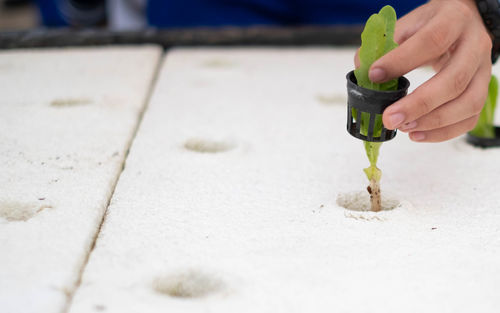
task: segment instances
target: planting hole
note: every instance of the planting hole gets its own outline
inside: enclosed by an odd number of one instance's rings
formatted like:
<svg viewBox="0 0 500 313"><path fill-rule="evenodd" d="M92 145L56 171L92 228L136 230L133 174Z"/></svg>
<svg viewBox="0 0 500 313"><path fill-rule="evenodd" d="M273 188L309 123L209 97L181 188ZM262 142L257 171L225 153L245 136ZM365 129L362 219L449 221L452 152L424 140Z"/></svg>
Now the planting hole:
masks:
<svg viewBox="0 0 500 313"><path fill-rule="evenodd" d="M182 298L200 298L217 292L223 290L224 284L218 279L199 271L193 270L188 270L166 275L160 277L155 280L153 287L156 292L173 297Z"/></svg>
<svg viewBox="0 0 500 313"><path fill-rule="evenodd" d="M370 211L370 195L365 191L357 191L359 192L340 193L337 198L337 204L345 209L353 211L360 212ZM382 211L386 211L394 209L400 205L400 201L396 199L389 197L385 197L382 193Z"/></svg>
<svg viewBox="0 0 500 313"><path fill-rule="evenodd" d="M319 94L316 96L316 100L320 103L326 106L329 106L337 104L340 105L345 105L347 102L347 98L343 95L333 94L329 95L325 94Z"/></svg>
<svg viewBox="0 0 500 313"><path fill-rule="evenodd" d="M211 60L207 60L201 64L205 67L212 68L229 68L234 66L234 63L224 59L209 59Z"/></svg>
<svg viewBox="0 0 500 313"><path fill-rule="evenodd" d="M57 99L53 100L50 104L50 106L55 107L69 107L83 105L87 105L93 102L89 99L85 98L60 98L62 99Z"/></svg>
<svg viewBox="0 0 500 313"><path fill-rule="evenodd" d="M10 222L15 221L26 221L30 219L35 215L43 210L51 207L50 205L37 203L36 202L30 203L24 203L12 201L0 201L0 217Z"/></svg>
<svg viewBox="0 0 500 313"><path fill-rule="evenodd" d="M228 141L217 141L198 138L192 138L185 141L184 147L188 150L201 153L217 153L229 151L235 147L235 145Z"/></svg>

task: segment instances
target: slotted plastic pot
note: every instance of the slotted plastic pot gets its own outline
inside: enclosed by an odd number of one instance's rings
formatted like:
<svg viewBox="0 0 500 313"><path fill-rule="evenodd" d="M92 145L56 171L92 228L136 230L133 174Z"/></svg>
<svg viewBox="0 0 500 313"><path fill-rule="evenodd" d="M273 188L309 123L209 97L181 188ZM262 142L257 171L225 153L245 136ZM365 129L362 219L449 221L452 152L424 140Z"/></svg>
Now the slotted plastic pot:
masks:
<svg viewBox="0 0 500 313"><path fill-rule="evenodd" d="M500 147L500 126L496 126L495 129L495 136L494 138L490 138L478 137L473 135L469 133L467 133L466 137L466 141L471 144L475 146L483 148Z"/></svg>
<svg viewBox="0 0 500 313"><path fill-rule="evenodd" d="M347 115L347 131L353 136L359 139L371 142L383 142L393 139L396 135L397 131L388 129L383 126L380 136L375 136L374 132L374 128L377 115L381 115L388 106L407 95L407 93L410 83L405 77L398 78L398 89L394 91L380 91L367 89L357 85L357 81L353 70L347 74L347 89L348 93L347 102L348 106ZM367 135L361 134L361 119L362 113L367 113L370 117ZM354 114L353 109L357 109Z"/></svg>

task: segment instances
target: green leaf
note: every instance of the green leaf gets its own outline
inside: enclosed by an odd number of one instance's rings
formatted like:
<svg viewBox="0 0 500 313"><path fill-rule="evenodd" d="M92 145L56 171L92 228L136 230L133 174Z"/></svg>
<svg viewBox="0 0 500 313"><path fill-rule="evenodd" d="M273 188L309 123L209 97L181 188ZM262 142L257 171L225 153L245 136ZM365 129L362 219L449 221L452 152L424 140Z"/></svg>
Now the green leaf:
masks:
<svg viewBox="0 0 500 313"><path fill-rule="evenodd" d="M370 167L364 169L364 171L368 179L369 180L374 179L378 182L381 178L381 171L377 168L376 164L378 159L379 150L382 144L382 143L364 141L364 145L366 153L367 156L370 162Z"/></svg>
<svg viewBox="0 0 500 313"><path fill-rule="evenodd" d="M370 89L377 90L393 90L397 89L398 80L394 79L388 82L380 84L373 83L369 80L368 73L371 65L383 55L397 47L397 43L393 40L395 26L397 17L394 9L390 6L384 6L377 14L373 14L367 21L361 36L362 42L359 53L360 63L360 67L354 71L359 86Z"/></svg>
<svg viewBox="0 0 500 313"><path fill-rule="evenodd" d="M488 94L485 104L481 112L476 126L470 133L476 137L491 138L495 138L494 119L494 115L496 107L497 102L498 90L498 81L496 77L492 75L489 85Z"/></svg>
<svg viewBox="0 0 500 313"><path fill-rule="evenodd" d="M361 36L362 44L359 53L360 63L360 67L354 71L359 86L370 89L377 90L396 90L398 86L398 79L394 79L390 81L380 84L374 83L369 79L368 73L371 66L374 62L387 53L397 47L397 43L394 40L394 31L397 18L394 9L390 6L384 6L377 14L373 14L367 21ZM370 163L370 167L364 170L369 180L373 179L380 180L381 176L381 172L376 166L381 143L367 142L365 140L364 144L366 153ZM361 133L366 136L368 132L369 122L369 114L361 113L360 129ZM374 136L379 137L383 128L382 115L377 115L375 121ZM356 116L356 110L353 109L353 116Z"/></svg>

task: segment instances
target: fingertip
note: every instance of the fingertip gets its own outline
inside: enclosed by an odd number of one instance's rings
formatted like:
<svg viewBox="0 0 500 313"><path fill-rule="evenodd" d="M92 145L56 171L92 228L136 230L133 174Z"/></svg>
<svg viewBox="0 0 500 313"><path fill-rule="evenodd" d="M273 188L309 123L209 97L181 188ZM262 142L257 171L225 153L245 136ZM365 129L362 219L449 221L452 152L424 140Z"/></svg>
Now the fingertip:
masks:
<svg viewBox="0 0 500 313"><path fill-rule="evenodd" d="M410 139L417 142L421 142L425 140L426 136L424 132L420 132L416 131L417 132L411 132L409 135Z"/></svg>
<svg viewBox="0 0 500 313"><path fill-rule="evenodd" d="M384 127L390 130L394 130L397 128L393 126L388 115L387 114L383 114L382 120L383 122Z"/></svg>
<svg viewBox="0 0 500 313"><path fill-rule="evenodd" d="M369 78L372 82L376 83L383 82L387 79L387 74L386 70L380 67L372 66L372 67L369 72Z"/></svg>
<svg viewBox="0 0 500 313"><path fill-rule="evenodd" d="M402 125L405 121L406 120L406 116L401 109L401 106L396 103L394 103L387 108L386 108L384 112L383 111L382 120L384 125L387 129L392 130L396 129Z"/></svg>

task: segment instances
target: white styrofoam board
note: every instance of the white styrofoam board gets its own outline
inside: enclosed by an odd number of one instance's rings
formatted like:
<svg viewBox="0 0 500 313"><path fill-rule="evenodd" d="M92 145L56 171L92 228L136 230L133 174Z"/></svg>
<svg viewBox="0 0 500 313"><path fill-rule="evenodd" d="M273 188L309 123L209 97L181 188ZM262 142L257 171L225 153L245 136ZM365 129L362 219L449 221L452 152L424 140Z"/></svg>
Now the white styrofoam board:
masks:
<svg viewBox="0 0 500 313"><path fill-rule="evenodd" d="M67 304L67 299L74 289L99 227L113 189L122 168L125 156L148 96L162 52L158 46L41 50L27 50L0 52L0 84L2 92L0 98L0 311L8 313L61 312Z"/></svg>
<svg viewBox="0 0 500 313"><path fill-rule="evenodd" d="M71 313L98 311L113 312L442 312L495 312L500 305L497 288L500 283L500 198L498 194L499 150L486 151L468 146L462 138L439 144L411 143L403 133L382 147L379 166L383 171L382 194L402 203L397 209L374 214L348 211L336 204L337 195L364 190L367 183L361 168L368 165L361 142L346 134L345 74L352 68L353 49L179 49L168 54L153 96L120 178L99 237L70 308ZM425 69L408 74L414 88L433 74ZM207 295L199 297L174 297L156 290L197 295L206 291ZM227 150L219 153L201 153L187 150L185 145L198 150Z"/></svg>

